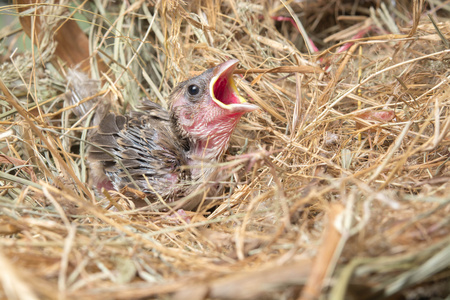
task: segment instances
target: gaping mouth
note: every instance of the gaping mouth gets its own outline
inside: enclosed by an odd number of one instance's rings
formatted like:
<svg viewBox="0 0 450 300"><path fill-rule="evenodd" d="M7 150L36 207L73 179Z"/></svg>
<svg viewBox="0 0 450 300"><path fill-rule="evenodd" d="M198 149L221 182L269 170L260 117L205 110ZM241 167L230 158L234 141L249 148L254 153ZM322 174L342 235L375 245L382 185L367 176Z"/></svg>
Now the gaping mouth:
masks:
<svg viewBox="0 0 450 300"><path fill-rule="evenodd" d="M211 81L210 85L211 97L214 102L222 108L236 112L246 112L254 110L259 108L255 105L247 103L245 99L239 95L239 93L236 87L235 82L232 75L239 61L235 59L223 63L219 65L214 68L214 76Z"/></svg>

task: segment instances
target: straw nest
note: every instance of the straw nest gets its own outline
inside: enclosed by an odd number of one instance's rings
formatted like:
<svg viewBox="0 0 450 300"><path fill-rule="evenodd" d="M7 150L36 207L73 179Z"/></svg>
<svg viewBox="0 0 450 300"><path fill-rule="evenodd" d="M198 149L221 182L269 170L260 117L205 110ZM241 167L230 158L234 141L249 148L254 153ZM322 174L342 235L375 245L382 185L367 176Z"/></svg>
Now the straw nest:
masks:
<svg viewBox="0 0 450 300"><path fill-rule="evenodd" d="M180 1L49 1L34 6L34 1L20 1L2 7L0 89L1 118L0 257L1 299L135 299L140 298L219 299L440 299L450 294L450 272L449 95L449 40L448 4L438 1L259 1ZM262 109L243 117L224 161L218 167L229 174L222 204L206 211L186 212L190 218L178 218L174 213L137 209L119 194L95 195L88 183L85 155L88 118L78 120L64 102L67 69L77 66L101 82L100 95L107 95L119 113L134 109L145 96L166 106L166 97L176 83L230 58L240 59L240 92Z"/></svg>

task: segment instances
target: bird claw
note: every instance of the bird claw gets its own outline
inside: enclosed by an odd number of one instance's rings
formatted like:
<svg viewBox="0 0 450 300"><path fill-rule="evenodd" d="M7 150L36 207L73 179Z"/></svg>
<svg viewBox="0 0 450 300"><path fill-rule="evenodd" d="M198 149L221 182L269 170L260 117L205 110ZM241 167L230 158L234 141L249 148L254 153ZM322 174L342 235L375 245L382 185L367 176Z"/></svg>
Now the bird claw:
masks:
<svg viewBox="0 0 450 300"><path fill-rule="evenodd" d="M179 225L183 224L184 223L190 224L191 222L191 217L182 209L178 209L175 213L171 214L166 217L167 220L174 221Z"/></svg>

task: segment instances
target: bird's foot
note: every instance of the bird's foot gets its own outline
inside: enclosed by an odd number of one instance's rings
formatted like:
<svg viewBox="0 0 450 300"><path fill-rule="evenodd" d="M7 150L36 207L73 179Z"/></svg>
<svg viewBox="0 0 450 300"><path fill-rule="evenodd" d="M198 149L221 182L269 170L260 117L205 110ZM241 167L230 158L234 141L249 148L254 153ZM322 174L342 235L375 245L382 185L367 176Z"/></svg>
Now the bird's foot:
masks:
<svg viewBox="0 0 450 300"><path fill-rule="evenodd" d="M173 221L178 225L180 225L184 223L190 224L191 222L191 217L182 209L178 209L176 212L167 216L167 220Z"/></svg>

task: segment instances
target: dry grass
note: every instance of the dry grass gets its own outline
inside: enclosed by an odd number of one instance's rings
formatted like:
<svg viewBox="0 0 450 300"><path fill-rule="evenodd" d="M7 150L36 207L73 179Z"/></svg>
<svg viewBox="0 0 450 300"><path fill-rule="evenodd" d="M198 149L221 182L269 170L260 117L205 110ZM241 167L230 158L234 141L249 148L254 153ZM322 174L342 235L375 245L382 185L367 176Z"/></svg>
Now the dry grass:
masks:
<svg viewBox="0 0 450 300"><path fill-rule="evenodd" d="M448 4L438 1L397 1L395 9L375 1L185 1L105 1L99 0L40 5L38 9L21 1L0 8L0 19L9 16L12 22L0 30L1 55L0 80L1 127L0 216L0 297L8 299L135 299L139 298L214 299L442 299L450 293L450 252L449 87L450 30ZM100 92L109 96L118 112L133 109L145 95L164 105L172 87L183 80L233 56L241 61L239 87L243 95L263 109L244 118L221 168L230 175L223 204L209 211L189 212L192 220L188 225L167 213L131 209L120 196L95 197L88 181L84 157L89 120L77 120L64 104L65 70L79 63L104 85ZM85 32L73 47L67 45L75 40L74 26L68 19L77 20ZM15 48L27 40L25 32L30 32L36 47ZM17 8L23 12L24 30L19 27ZM427 12L438 26L433 26ZM112 202L116 209L106 209Z"/></svg>

